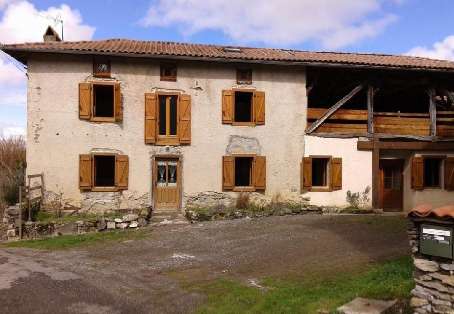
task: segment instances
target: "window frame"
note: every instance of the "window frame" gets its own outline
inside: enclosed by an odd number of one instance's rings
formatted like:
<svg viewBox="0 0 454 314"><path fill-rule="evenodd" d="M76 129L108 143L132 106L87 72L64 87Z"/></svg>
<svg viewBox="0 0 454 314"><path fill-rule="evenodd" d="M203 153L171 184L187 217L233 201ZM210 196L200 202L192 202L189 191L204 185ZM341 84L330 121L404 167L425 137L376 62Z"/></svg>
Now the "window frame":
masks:
<svg viewBox="0 0 454 314"><path fill-rule="evenodd" d="M421 156L423 160L423 188L424 190L428 189L429 190L438 190L443 189L444 185L444 160L446 160L447 156L443 155L421 155ZM438 168L439 174L439 184L436 186L427 186L426 184L425 171L425 161L429 159L434 159L439 160L439 170Z"/></svg>
<svg viewBox="0 0 454 314"><path fill-rule="evenodd" d="M116 82L102 81L93 81L95 82L90 82L92 86L91 97L91 116L90 121L95 122L116 122L115 109L116 98L115 87ZM113 95L112 100L113 100L112 104L112 108L113 116L111 117L99 117L95 116L95 95L94 90L95 85L102 86L112 86Z"/></svg>
<svg viewBox="0 0 454 314"><path fill-rule="evenodd" d="M232 126L256 126L255 117L254 96L255 89L241 88L233 88L232 91L234 93L233 98L232 119ZM235 121L235 117L236 97L236 93L239 92L245 92L250 93L252 94L251 99L251 121L241 122Z"/></svg>
<svg viewBox="0 0 454 314"><path fill-rule="evenodd" d="M331 192L333 191L332 184L331 179L332 181L331 174L331 165L333 157L332 155L309 155L309 156L312 160L311 167L313 167L313 160L316 159L327 159L326 169L325 169L327 185L325 186L314 186L313 183L312 184L310 191L313 192ZM311 169L312 177L312 182L313 182L313 176L314 178L313 172L313 168Z"/></svg>
<svg viewBox="0 0 454 314"><path fill-rule="evenodd" d="M237 84L242 85L250 85L252 84L253 72L252 68L241 68L241 67L236 69L236 78ZM242 80L241 77L240 72L244 71L243 72L247 71L251 73L248 74L250 74L247 80Z"/></svg>
<svg viewBox="0 0 454 314"><path fill-rule="evenodd" d="M111 62L109 58L98 57L94 57L93 60L93 76L99 78L111 78ZM107 72L98 72L97 69L97 65L99 65L100 64L107 64L108 69Z"/></svg>
<svg viewBox="0 0 454 314"><path fill-rule="evenodd" d="M176 63L168 62L162 62L164 63L160 63L160 81L176 82L177 80L178 70L177 65ZM164 75L164 69L167 67L172 67L172 71L173 69L175 73L172 75Z"/></svg>
<svg viewBox="0 0 454 314"><path fill-rule="evenodd" d="M91 169L92 173L92 187L90 191L95 192L115 192L121 190L115 185L116 171L116 156L119 154L113 153L104 153L99 152L95 153L91 153L92 159ZM110 156L114 157L114 186L96 186L95 183L96 182L95 177L96 176L95 159L98 156Z"/></svg>
<svg viewBox="0 0 454 314"><path fill-rule="evenodd" d="M235 192L252 192L256 191L255 184L254 186L255 179L254 158L259 155L255 154L233 154L231 155L234 159L233 166L233 176L234 185L232 191ZM237 157L242 158L252 158L250 173L251 171L250 178L250 185L248 186L236 186L236 179L235 181L236 173L236 159Z"/></svg>
<svg viewBox="0 0 454 314"><path fill-rule="evenodd" d="M179 145L180 141L179 126L179 105L180 97L181 93L175 92L156 92L157 99L156 112L156 144L161 145ZM160 96L176 96L176 135L159 135L160 119L160 105L159 107ZM170 120L170 110L168 110L170 107L170 102L167 106L167 100L166 102L166 110L168 114L166 114L166 125ZM165 127L170 129L170 125Z"/></svg>

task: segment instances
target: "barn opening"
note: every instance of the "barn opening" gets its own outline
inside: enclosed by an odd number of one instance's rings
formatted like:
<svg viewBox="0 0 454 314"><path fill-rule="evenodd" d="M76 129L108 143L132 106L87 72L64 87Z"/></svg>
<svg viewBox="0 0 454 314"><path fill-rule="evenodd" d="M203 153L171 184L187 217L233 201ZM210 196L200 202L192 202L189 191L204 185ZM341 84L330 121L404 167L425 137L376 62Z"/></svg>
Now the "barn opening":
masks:
<svg viewBox="0 0 454 314"><path fill-rule="evenodd" d="M253 122L253 92L236 91L235 94L234 118L234 122Z"/></svg>
<svg viewBox="0 0 454 314"><path fill-rule="evenodd" d="M253 157L236 157L235 160L235 186L252 186L252 171Z"/></svg>
<svg viewBox="0 0 454 314"><path fill-rule="evenodd" d="M114 117L114 85L109 85L93 84L93 97L94 111L93 113L94 117L106 118L110 118Z"/></svg>
<svg viewBox="0 0 454 314"><path fill-rule="evenodd" d="M111 155L94 155L94 185L98 187L108 187L115 186L115 156Z"/></svg>

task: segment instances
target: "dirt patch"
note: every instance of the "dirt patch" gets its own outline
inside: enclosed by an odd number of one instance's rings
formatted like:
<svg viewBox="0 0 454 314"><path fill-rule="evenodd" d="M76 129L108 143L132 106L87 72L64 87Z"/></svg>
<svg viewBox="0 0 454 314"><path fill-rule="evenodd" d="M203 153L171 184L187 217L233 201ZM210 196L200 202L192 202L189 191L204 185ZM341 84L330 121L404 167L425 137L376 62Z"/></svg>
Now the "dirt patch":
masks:
<svg viewBox="0 0 454 314"><path fill-rule="evenodd" d="M10 253L22 259L37 260L48 269L62 270L76 274L81 285L85 284L114 300L112 310L121 310L122 305L132 302L136 313L180 313L193 312L204 300L204 295L186 290L185 286L226 276L246 282L252 278L259 280L265 277L282 278L341 272L358 270L373 262L381 261L408 254L405 219L401 217L373 216L285 216L227 221L210 222L190 225L166 226L155 228L149 238L75 250L51 252L22 249L6 249ZM46 305L38 300L27 300L32 296L22 295L24 302L35 302L38 308ZM0 291L5 296L16 293L13 288ZM79 302L86 302L82 293ZM54 297L58 299L58 291L54 291Z"/></svg>

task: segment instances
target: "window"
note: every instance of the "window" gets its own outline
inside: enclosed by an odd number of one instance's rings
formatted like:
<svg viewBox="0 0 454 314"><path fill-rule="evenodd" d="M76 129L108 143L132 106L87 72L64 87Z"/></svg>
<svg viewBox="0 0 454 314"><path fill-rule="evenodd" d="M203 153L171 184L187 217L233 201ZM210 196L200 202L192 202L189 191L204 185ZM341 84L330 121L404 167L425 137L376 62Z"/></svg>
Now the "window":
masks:
<svg viewBox="0 0 454 314"><path fill-rule="evenodd" d="M223 190L244 191L248 191L265 190L266 186L266 158L263 156L245 155L239 156L223 156L223 167L222 171L223 175Z"/></svg>
<svg viewBox="0 0 454 314"><path fill-rule="evenodd" d="M240 187L249 187L253 185L252 178L252 170L253 158L251 157L236 157L235 160L235 186Z"/></svg>
<svg viewBox="0 0 454 314"><path fill-rule="evenodd" d="M173 94L145 93L145 144L167 145L190 144L191 140L191 96L184 94Z"/></svg>
<svg viewBox="0 0 454 314"><path fill-rule="evenodd" d="M122 106L120 86L119 82L87 82L79 84L79 118L81 119L100 122L109 122L122 121L123 114L122 111Z"/></svg>
<svg viewBox="0 0 454 314"><path fill-rule="evenodd" d="M102 191L116 191L128 189L129 161L128 156L117 154L84 154L79 156L79 187L81 190Z"/></svg>
<svg viewBox="0 0 454 314"><path fill-rule="evenodd" d="M237 91L235 94L234 118L234 122L253 122L253 114L252 110L253 104L253 93L251 92L244 92Z"/></svg>
<svg viewBox="0 0 454 314"><path fill-rule="evenodd" d="M166 63L160 65L160 80L163 81L170 81L175 82L177 79L177 68L176 64L170 64Z"/></svg>
<svg viewBox="0 0 454 314"><path fill-rule="evenodd" d="M312 161L312 186L315 187L327 187L329 179L328 178L328 171L329 173L328 167L330 159L328 158L313 158Z"/></svg>
<svg viewBox="0 0 454 314"><path fill-rule="evenodd" d="M160 187L169 187L173 186L173 187L177 186L177 175L178 165L177 161L158 161L157 164L157 185Z"/></svg>
<svg viewBox="0 0 454 314"><path fill-rule="evenodd" d="M438 158L424 158L424 187L434 188L438 188L441 187L441 169L442 159Z"/></svg>
<svg viewBox="0 0 454 314"><path fill-rule="evenodd" d="M250 69L237 69L237 84L252 84L252 70Z"/></svg>
<svg viewBox="0 0 454 314"><path fill-rule="evenodd" d="M257 125L261 125L265 124L265 93L260 91L247 90L243 89L236 89L234 90L224 90L222 94L222 123L226 124L241 125L246 125L250 126Z"/></svg>
<svg viewBox="0 0 454 314"><path fill-rule="evenodd" d="M302 190L311 191L333 191L342 189L342 158L336 158L329 156L311 156L309 157L304 157L301 164L301 176L302 182L301 184Z"/></svg>
<svg viewBox="0 0 454 314"><path fill-rule="evenodd" d="M95 58L93 62L93 76L97 77L110 78L111 76L111 67L110 62L108 59L102 58Z"/></svg>
<svg viewBox="0 0 454 314"><path fill-rule="evenodd" d="M114 118L114 85L93 84L93 118Z"/></svg>
<svg viewBox="0 0 454 314"><path fill-rule="evenodd" d="M115 184L115 156L110 156L94 155L94 187L113 187Z"/></svg>

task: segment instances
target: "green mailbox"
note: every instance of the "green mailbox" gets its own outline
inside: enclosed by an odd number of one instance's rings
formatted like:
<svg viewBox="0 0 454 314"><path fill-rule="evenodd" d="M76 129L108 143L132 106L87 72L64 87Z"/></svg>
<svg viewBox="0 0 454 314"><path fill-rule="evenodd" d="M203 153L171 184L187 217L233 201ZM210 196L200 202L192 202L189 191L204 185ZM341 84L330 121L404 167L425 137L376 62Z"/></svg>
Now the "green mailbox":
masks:
<svg viewBox="0 0 454 314"><path fill-rule="evenodd" d="M453 259L453 228L432 224L420 224L420 253L422 254Z"/></svg>

